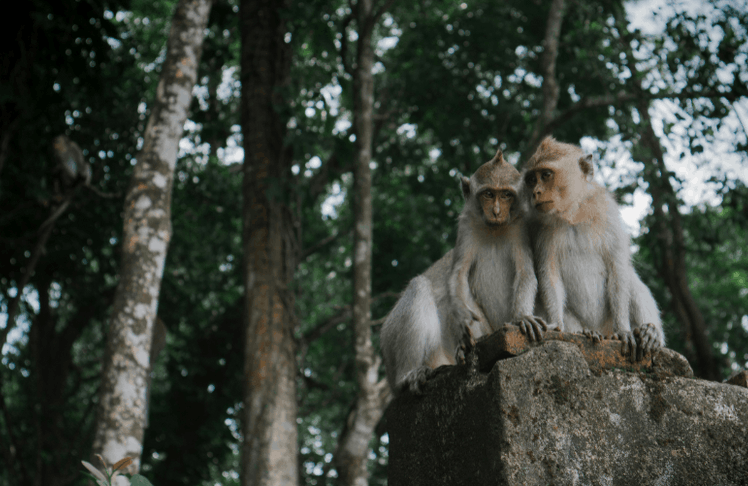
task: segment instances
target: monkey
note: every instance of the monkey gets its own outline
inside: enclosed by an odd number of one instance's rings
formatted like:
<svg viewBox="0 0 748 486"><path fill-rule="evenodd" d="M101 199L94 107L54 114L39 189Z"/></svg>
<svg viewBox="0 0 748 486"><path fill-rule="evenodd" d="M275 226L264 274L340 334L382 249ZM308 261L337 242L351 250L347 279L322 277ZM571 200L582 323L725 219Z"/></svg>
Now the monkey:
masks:
<svg viewBox="0 0 748 486"><path fill-rule="evenodd" d="M474 344L477 338L497 330L507 323L517 324L527 335L540 336L548 327L544 319L533 315L537 286L528 233L524 223L526 208L518 194L523 182L519 171L504 160L502 151L498 150L494 158L480 167L471 178L461 177L460 183L465 203L459 217L456 246L435 263L423 274L412 279L385 320L381 333L381 343L388 381L396 395L405 389L421 395L423 385L437 367L444 365L455 365Z"/></svg>
<svg viewBox="0 0 748 486"><path fill-rule="evenodd" d="M593 180L594 170L591 155L586 155L579 146L559 142L549 136L544 139L526 164L523 175L530 203L531 237L539 288L538 293L545 313L541 313L549 323L556 323L562 331L584 333L597 342L605 335L622 342L622 351L633 360L641 360L645 353L665 345L664 335L658 307L650 291L638 276L633 266L629 251L630 239L624 228L618 206L610 192Z"/></svg>
<svg viewBox="0 0 748 486"><path fill-rule="evenodd" d="M53 154L56 160L59 173L65 187L71 187L79 183L86 185L90 183L91 177L91 168L89 164L85 159L81 150L77 143L73 141L65 135L58 135L52 141Z"/></svg>

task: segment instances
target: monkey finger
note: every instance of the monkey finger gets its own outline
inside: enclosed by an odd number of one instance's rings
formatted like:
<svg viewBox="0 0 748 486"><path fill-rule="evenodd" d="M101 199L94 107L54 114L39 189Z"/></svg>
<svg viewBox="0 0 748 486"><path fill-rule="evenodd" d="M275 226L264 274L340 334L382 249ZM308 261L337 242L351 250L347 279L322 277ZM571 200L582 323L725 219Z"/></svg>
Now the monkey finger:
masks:
<svg viewBox="0 0 748 486"><path fill-rule="evenodd" d="M662 343L661 342L658 334L657 329L654 325L650 323L651 324L647 324L647 330L646 334L650 343L650 350L654 350L660 347Z"/></svg>
<svg viewBox="0 0 748 486"><path fill-rule="evenodd" d="M528 326L526 322L521 320L521 321L516 322L519 327L522 334L525 335L530 342L534 341L534 335L532 330L530 326Z"/></svg>
<svg viewBox="0 0 748 486"><path fill-rule="evenodd" d="M633 363L640 359L639 356L639 347L633 334L629 333L628 341L628 345L630 350L630 355L629 353L630 361Z"/></svg>
<svg viewBox="0 0 748 486"><path fill-rule="evenodd" d="M549 326L546 322L542 317L534 316L529 316L528 318L537 324L542 330L542 331L546 331L549 330Z"/></svg>
<svg viewBox="0 0 748 486"><path fill-rule="evenodd" d="M631 343L628 338L629 334L624 332L621 332L614 334L615 339L621 341L621 353L625 356L629 356L632 350Z"/></svg>
<svg viewBox="0 0 748 486"><path fill-rule="evenodd" d="M464 344L462 344L456 349L455 354L455 360L457 364L464 364L465 362L465 348Z"/></svg>
<svg viewBox="0 0 748 486"><path fill-rule="evenodd" d="M532 335L532 340L536 342L542 341L542 331L539 325L530 319L528 319L524 322L526 326Z"/></svg>
<svg viewBox="0 0 748 486"><path fill-rule="evenodd" d="M588 339L592 340L594 344L597 344L601 342L602 336L601 334L595 331L588 330L584 330L583 333Z"/></svg>
<svg viewBox="0 0 748 486"><path fill-rule="evenodd" d="M656 335L652 332L647 331L642 337L640 345L644 350L644 353L653 351L659 347L659 343Z"/></svg>
<svg viewBox="0 0 748 486"><path fill-rule="evenodd" d="M534 331L535 341L542 341L543 335L544 330L547 330L547 325L541 319L539 323L533 316L526 316L525 320Z"/></svg>

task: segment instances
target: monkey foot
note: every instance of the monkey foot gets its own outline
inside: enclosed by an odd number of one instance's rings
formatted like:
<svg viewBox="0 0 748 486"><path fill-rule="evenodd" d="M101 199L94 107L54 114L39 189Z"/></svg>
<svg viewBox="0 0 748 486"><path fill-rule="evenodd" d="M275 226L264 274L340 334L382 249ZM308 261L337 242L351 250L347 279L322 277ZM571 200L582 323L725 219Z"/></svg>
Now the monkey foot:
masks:
<svg viewBox="0 0 748 486"><path fill-rule="evenodd" d="M460 364L465 364L467 356L473 351L476 343L476 341L468 324L464 324L462 327L462 334L459 345L456 350L455 357L456 362Z"/></svg>
<svg viewBox="0 0 748 486"><path fill-rule="evenodd" d="M419 395L423 395L423 386L432 375L434 370L426 366L422 366L411 371L402 379L398 387L401 391L407 389L414 394Z"/></svg>
<svg viewBox="0 0 748 486"><path fill-rule="evenodd" d="M634 337L636 341L638 351L637 360L641 360L644 354L655 350L661 347L662 344L656 327L651 322L641 327L637 328L633 331Z"/></svg>
<svg viewBox="0 0 748 486"><path fill-rule="evenodd" d="M622 349L621 351L624 356L629 356L631 362L641 361L644 354L639 347L634 333L627 331L621 331L610 336L611 339L616 340L620 340L622 343Z"/></svg>
<svg viewBox="0 0 748 486"><path fill-rule="evenodd" d="M527 337L530 342L534 341L538 342L543 340L543 333L551 328L558 327L556 326L549 326L541 317L533 316L523 316L514 322L515 325L519 326L521 332Z"/></svg>
<svg viewBox="0 0 748 486"><path fill-rule="evenodd" d="M605 337L600 333L596 331L586 330L586 329L582 331L582 334L586 336L588 339L592 340L594 344L599 344Z"/></svg>

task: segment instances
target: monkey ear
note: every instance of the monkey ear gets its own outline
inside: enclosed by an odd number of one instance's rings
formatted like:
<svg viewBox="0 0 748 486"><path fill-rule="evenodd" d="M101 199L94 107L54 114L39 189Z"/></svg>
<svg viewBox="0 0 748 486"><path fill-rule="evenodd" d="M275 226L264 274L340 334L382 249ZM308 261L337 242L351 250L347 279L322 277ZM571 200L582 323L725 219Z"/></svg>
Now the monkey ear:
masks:
<svg viewBox="0 0 748 486"><path fill-rule="evenodd" d="M594 174L594 168L592 160L592 154L583 157L579 159L579 165L582 172L587 180L591 180Z"/></svg>
<svg viewBox="0 0 748 486"><path fill-rule="evenodd" d="M461 183L461 187L463 195L466 201L467 200L470 194L470 179L466 177L462 176L460 179Z"/></svg>

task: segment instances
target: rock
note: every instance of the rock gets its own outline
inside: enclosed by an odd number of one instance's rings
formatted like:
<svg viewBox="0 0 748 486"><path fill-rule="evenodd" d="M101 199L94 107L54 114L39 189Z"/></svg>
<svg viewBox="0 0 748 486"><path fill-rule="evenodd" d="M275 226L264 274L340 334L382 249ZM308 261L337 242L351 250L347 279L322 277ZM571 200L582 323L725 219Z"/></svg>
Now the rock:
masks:
<svg viewBox="0 0 748 486"><path fill-rule="evenodd" d="M621 351L622 345L621 341L616 340L604 339L596 343L582 334L553 331L549 331L544 334L544 341L540 343L530 342L517 326L509 325L496 332L481 339L477 344L477 353L479 357L479 368L484 371L488 371L498 359L517 356L548 341L562 341L576 344L591 369L613 369L618 368L633 371L647 371L687 377L693 377L693 372L685 357L671 350L663 348L657 350L653 353L647 353L641 361L634 362L627 356L622 355Z"/></svg>
<svg viewBox="0 0 748 486"><path fill-rule="evenodd" d="M669 349L651 356L649 365L632 372L626 367L593 365L578 343L565 340L548 340L527 347L517 356L500 359L485 373L470 370L469 366L444 367L427 383L425 396L418 397L405 393L395 400L387 414L390 450L388 481L390 485L598 485L739 485L748 483L748 389L683 377L691 371L684 359ZM505 332L503 342L508 343L516 336ZM490 361L479 353L478 361L482 366Z"/></svg>

